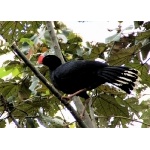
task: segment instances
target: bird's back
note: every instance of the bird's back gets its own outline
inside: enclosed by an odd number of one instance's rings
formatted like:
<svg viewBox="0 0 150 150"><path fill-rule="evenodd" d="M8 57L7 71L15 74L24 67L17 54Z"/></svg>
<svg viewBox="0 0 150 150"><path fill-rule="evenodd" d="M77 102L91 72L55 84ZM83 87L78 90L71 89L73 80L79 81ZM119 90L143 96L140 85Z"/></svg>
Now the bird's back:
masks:
<svg viewBox="0 0 150 150"><path fill-rule="evenodd" d="M107 64L96 61L92 61L78 60L80 61L76 61L68 62L60 66L53 71L51 75L51 79L55 87L64 92L65 93L70 94L75 92L81 89L86 88L90 90L97 87L99 85L104 83L105 82L103 78L100 79L98 76L98 72L108 65Z"/></svg>

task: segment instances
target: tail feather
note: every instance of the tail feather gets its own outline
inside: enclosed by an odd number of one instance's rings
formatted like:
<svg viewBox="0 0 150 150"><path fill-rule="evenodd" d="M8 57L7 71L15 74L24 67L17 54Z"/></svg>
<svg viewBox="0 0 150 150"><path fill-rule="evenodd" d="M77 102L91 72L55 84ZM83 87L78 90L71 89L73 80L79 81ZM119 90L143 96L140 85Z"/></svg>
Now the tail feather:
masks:
<svg viewBox="0 0 150 150"><path fill-rule="evenodd" d="M125 76L127 72L129 77L129 74L131 76L135 76L133 77L137 78L137 75L138 71L127 67L121 66L119 66L115 67L117 66L113 66L111 67L107 67L104 69L110 71L110 69L112 69L116 71L114 72L121 74L119 73L123 73Z"/></svg>
<svg viewBox="0 0 150 150"><path fill-rule="evenodd" d="M104 78L106 82L110 83L120 88L126 92L130 94L130 90L134 90L133 89L135 85L135 83L138 78L138 71L135 70L127 67L121 66L110 66L108 67L103 68L99 73L99 77L100 76Z"/></svg>
<svg viewBox="0 0 150 150"><path fill-rule="evenodd" d="M130 90L133 90L133 87L136 85L132 82L125 84L125 82L121 80L116 80L115 77L111 76L110 78L110 75L104 75L106 76L102 76L106 81L107 82L112 84L120 88L126 92L130 94Z"/></svg>

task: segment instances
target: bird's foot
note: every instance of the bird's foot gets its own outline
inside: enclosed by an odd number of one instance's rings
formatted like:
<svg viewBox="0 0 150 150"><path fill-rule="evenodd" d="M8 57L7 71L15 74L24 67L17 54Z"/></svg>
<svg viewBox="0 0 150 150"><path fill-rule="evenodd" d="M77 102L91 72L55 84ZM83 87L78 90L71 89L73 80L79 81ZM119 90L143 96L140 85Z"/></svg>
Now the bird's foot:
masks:
<svg viewBox="0 0 150 150"><path fill-rule="evenodd" d="M62 96L61 99L63 100L64 99L68 101L71 100L70 96Z"/></svg>
<svg viewBox="0 0 150 150"><path fill-rule="evenodd" d="M73 96L77 96L76 95L81 93L82 92L86 91L85 87L84 89L82 89L72 94L70 94L67 96L62 96L61 99L65 99L69 101L70 100L71 100Z"/></svg>

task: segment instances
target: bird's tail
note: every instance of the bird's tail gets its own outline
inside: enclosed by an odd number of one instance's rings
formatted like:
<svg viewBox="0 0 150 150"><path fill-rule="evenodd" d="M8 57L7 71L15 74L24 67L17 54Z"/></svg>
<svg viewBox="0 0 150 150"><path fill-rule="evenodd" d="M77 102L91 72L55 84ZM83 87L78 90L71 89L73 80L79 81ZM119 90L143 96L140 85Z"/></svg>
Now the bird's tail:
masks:
<svg viewBox="0 0 150 150"><path fill-rule="evenodd" d="M138 78L138 71L127 67L121 66L111 66L107 67L103 68L104 69L100 71L99 75L104 78L106 82L110 83L120 88L129 94L130 94L130 90L134 90L133 89Z"/></svg>

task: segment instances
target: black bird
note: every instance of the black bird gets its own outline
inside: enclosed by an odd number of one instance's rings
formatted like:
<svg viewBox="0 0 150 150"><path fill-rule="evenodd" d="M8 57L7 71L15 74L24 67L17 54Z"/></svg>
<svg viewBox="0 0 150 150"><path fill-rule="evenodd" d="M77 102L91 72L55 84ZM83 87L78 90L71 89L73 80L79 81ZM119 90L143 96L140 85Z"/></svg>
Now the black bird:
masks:
<svg viewBox="0 0 150 150"><path fill-rule="evenodd" d="M89 97L86 91L94 89L100 85L106 83L110 83L118 87L123 90L127 93L130 94L130 90L133 90L133 88L138 77L138 73L139 72L134 69L128 67L122 66L109 66L108 64L97 61L83 60L79 60L67 62L64 64L62 64L60 59L57 56L53 55L49 55L45 56L41 55L38 60L39 63L48 66L50 71L50 77L52 82L55 87L56 88L67 94L73 94L68 98L70 98L75 95L79 96L83 98L88 99Z"/></svg>

